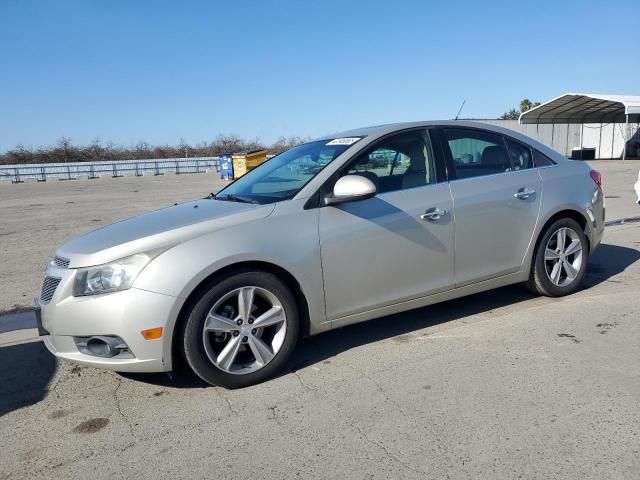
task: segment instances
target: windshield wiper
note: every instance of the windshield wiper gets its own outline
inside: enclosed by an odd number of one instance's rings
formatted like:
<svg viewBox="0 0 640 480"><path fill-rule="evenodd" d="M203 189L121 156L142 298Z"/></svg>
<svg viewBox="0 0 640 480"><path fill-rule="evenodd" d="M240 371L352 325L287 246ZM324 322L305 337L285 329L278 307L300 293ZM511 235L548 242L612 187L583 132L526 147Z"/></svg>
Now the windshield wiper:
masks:
<svg viewBox="0 0 640 480"><path fill-rule="evenodd" d="M216 196L215 199L220 200L231 201L243 203L257 204L258 202L248 197L231 194L227 194L223 196Z"/></svg>

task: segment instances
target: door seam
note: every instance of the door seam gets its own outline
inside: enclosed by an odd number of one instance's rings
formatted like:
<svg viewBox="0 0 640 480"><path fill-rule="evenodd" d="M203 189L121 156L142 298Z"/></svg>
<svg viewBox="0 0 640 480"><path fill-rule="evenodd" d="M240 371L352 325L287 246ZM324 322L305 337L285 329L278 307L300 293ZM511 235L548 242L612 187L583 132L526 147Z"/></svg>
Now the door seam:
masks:
<svg viewBox="0 0 640 480"><path fill-rule="evenodd" d="M456 208L455 199L452 190L450 181L447 181L448 185L452 208L453 237L452 267L453 273L453 288L457 288L458 285L456 267L457 238L456 225Z"/></svg>

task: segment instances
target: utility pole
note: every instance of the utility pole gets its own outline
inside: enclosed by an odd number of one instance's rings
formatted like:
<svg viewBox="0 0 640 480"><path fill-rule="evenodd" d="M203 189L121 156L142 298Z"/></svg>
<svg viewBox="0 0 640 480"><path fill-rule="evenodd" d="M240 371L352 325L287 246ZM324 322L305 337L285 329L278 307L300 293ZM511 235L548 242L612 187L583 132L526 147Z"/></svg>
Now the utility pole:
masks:
<svg viewBox="0 0 640 480"><path fill-rule="evenodd" d="M628 128L629 116L627 112L625 115L625 124L623 138L624 143L622 160L625 161L626 159L627 142L628 132Z"/></svg>

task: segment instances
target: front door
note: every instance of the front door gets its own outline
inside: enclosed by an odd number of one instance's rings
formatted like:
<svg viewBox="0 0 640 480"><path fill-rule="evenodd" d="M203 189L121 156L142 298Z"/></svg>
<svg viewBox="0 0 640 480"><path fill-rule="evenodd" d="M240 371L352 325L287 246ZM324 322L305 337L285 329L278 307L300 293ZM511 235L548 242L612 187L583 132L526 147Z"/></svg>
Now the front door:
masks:
<svg viewBox="0 0 640 480"><path fill-rule="evenodd" d="M370 147L341 171L340 175L361 175L367 177L376 185L378 193L374 198L340 205L320 208L319 227L327 316L331 320L453 288L453 231L452 202L449 187L442 175L437 176L435 161L426 129L419 129L401 133L384 139Z"/></svg>

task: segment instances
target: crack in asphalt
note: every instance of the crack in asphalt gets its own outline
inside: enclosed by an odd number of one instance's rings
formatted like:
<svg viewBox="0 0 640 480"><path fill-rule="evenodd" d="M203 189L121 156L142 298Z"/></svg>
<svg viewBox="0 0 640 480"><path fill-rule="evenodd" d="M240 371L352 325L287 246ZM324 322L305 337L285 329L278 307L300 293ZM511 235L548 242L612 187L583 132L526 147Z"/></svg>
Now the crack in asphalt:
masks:
<svg viewBox="0 0 640 480"><path fill-rule="evenodd" d="M368 374L365 370L358 367L352 364L343 357L342 356L339 360L345 365L352 370L358 373L376 387L379 392L382 393L386 400L393 404L396 408L405 418L409 418L408 414L400 404L393 398L389 394L377 380L373 377Z"/></svg>
<svg viewBox="0 0 640 480"><path fill-rule="evenodd" d="M428 475L426 472L408 463L389 450L389 448L382 442L369 438L364 429L358 425L346 419L346 424L360 434L368 444L376 446L383 451L386 457L399 464L406 469L424 476ZM382 386L363 371L346 362L344 358L340 357L340 361L369 381L392 403L396 406L405 417L407 417L406 413L395 400L391 399ZM339 404L339 402L330 396L323 393L317 389L313 389L305 383L297 370L293 373L305 390L316 394L335 404ZM290 429L281 421L276 413L277 407L268 407L272 414L271 420L274 420L277 424L286 428L292 435L301 436ZM337 354L334 358L338 359Z"/></svg>
<svg viewBox="0 0 640 480"><path fill-rule="evenodd" d="M360 434L365 441L369 444L377 447L382 450L387 458L394 461L402 466L408 470L415 472L426 477L427 476L427 472L417 468L398 457L396 454L392 453L384 443L380 441L369 438L364 429L354 423L347 421L347 424Z"/></svg>
<svg viewBox="0 0 640 480"><path fill-rule="evenodd" d="M290 425L285 422L283 418L277 414L277 406L269 406L268 409L271 413L271 416L266 418L275 422L278 426L282 428L292 436L300 439L304 441L306 440L305 435L301 433L294 430Z"/></svg>
<svg viewBox="0 0 640 480"><path fill-rule="evenodd" d="M81 461L86 460L92 457L96 453L93 449L86 453L81 455L75 458L66 460L58 463L54 465L40 469L39 470L43 472L49 469L54 470L63 467L75 464Z"/></svg>
<svg viewBox="0 0 640 480"><path fill-rule="evenodd" d="M283 426L284 426L283 422L279 419L278 415L276 414L277 406L271 406L267 408L271 413L271 417L268 417L269 420L271 420L275 421L278 425Z"/></svg>
<svg viewBox="0 0 640 480"><path fill-rule="evenodd" d="M116 387L113 392L113 396L115 403L116 408L119 414L127 426L130 435L135 441L136 439L130 419L125 415L122 409L121 401L118 396L118 392L122 384L122 378L116 374L113 374L117 381ZM120 449L120 454L129 448L134 445L134 443L130 443L121 450Z"/></svg>
<svg viewBox="0 0 640 480"><path fill-rule="evenodd" d="M346 421L348 425L359 433L368 444L376 446L383 451L386 457L401 465L405 468L421 475L426 476L426 472L408 463L392 452L389 449L383 442L376 440L370 438L362 427L350 421ZM386 390L372 377L364 370L353 365L342 356L339 359L336 354L336 358L353 371L358 373L372 384L384 395L385 399L392 403L405 418L409 417L406 412L395 399L391 398Z"/></svg>
<svg viewBox="0 0 640 480"><path fill-rule="evenodd" d="M305 383L300 375L298 370L297 370L293 372L293 374L305 391L309 392L317 392L316 388L311 387Z"/></svg>
<svg viewBox="0 0 640 480"><path fill-rule="evenodd" d="M235 416L239 416L239 412L235 409L234 408L231 402L227 396L222 393L222 389L219 387L214 387L214 389L220 398L224 400L231 413L235 415Z"/></svg>

